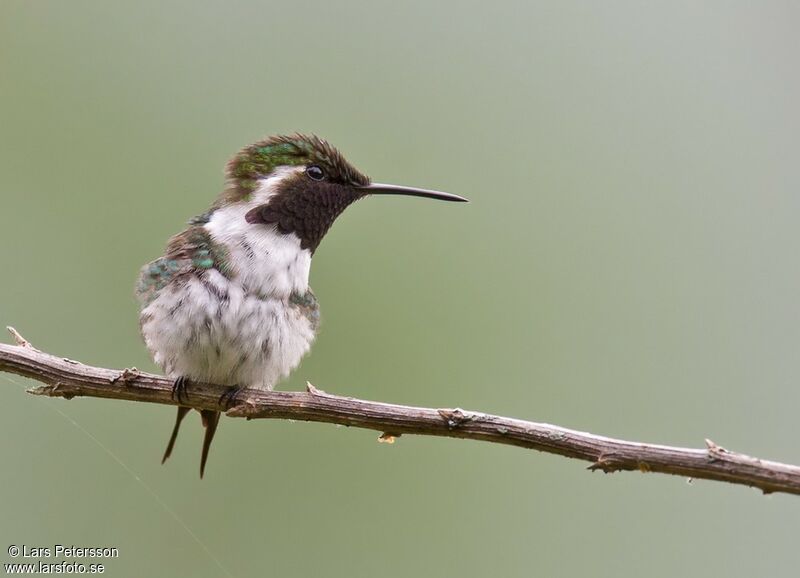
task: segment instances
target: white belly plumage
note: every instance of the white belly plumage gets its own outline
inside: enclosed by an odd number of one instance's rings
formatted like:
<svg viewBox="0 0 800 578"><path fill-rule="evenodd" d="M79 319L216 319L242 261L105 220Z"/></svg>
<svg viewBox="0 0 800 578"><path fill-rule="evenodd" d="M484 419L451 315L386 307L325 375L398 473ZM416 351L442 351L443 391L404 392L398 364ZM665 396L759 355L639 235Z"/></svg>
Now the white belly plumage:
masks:
<svg viewBox="0 0 800 578"><path fill-rule="evenodd" d="M218 272L211 270L200 276L191 276L160 291L157 297L142 310L140 318L141 328L146 344L156 361L170 377L184 376L193 380L227 385L271 390L278 381L290 373L309 350L315 337L316 323L288 298L264 297L246 292L240 285L227 279Z"/></svg>

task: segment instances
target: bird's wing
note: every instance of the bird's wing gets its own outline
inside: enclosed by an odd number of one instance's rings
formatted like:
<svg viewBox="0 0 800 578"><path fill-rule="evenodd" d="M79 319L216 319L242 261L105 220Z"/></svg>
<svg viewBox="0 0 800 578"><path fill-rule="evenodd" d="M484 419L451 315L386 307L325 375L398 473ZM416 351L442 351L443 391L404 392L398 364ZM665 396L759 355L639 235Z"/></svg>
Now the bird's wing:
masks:
<svg viewBox="0 0 800 578"><path fill-rule="evenodd" d="M316 297L310 287L302 294L295 292L291 293L289 300L291 306L297 308L306 319L310 322L312 329L316 331L318 329L320 318L320 308Z"/></svg>
<svg viewBox="0 0 800 578"><path fill-rule="evenodd" d="M173 281L185 275L211 269L215 269L227 277L230 275L228 264L228 254L224 247L214 242L207 231L201 226L193 226L170 239L165 255L149 263L142 268L136 288L136 295L143 307L149 304L162 289Z"/></svg>

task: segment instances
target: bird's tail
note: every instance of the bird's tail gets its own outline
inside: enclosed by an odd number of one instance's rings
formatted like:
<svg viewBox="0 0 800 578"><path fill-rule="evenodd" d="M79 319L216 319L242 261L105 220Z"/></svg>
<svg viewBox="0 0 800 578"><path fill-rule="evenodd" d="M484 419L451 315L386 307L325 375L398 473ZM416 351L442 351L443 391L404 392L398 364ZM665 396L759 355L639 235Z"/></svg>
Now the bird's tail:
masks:
<svg viewBox="0 0 800 578"><path fill-rule="evenodd" d="M201 458L200 471L200 476L202 480L211 443L215 434L218 424L220 416L220 412L211 410L201 410L201 416L202 422L205 429Z"/></svg>
<svg viewBox="0 0 800 578"><path fill-rule="evenodd" d="M218 424L220 416L220 412L209 410L200 410L201 418L205 431L201 456L200 475L201 479L203 477L211 443L214 437ZM172 452L182 421L191 408L180 406L178 408L175 424L166 449L162 459L162 464L169 458Z"/></svg>
<svg viewBox="0 0 800 578"><path fill-rule="evenodd" d="M177 410L177 415L174 427L166 449L162 459L162 464L170 457L183 419L190 410L188 407L179 406Z"/></svg>

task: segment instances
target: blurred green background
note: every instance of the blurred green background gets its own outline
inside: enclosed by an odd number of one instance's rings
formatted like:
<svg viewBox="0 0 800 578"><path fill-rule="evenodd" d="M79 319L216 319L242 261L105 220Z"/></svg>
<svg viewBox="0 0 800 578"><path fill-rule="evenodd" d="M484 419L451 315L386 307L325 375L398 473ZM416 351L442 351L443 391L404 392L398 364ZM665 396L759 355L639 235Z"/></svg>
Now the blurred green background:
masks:
<svg viewBox="0 0 800 578"><path fill-rule="evenodd" d="M701 447L706 436L729 448L786 462L800 463L800 258L800 114L800 10L794 2L447 2L116 2L3 0L0 6L0 325L12 324L41 349L97 365L155 370L138 336L133 284L140 266L160 254L167 238L208 205L221 188L223 163L240 147L268 134L298 130L320 133L375 179L446 190L471 198L465 207L404 198L370 199L348 209L315 255L311 281L322 304L323 324L317 346L282 389L302 388L306 379L334 393L400 403L475 409L643 441ZM202 432L196 415L189 416L172 461L158 464L173 420L174 408L88 399L69 402L30 397L21 378L1 376L0 559L8 544L117 546L122 555L107 562L109 576L480 576L788 575L799 566L800 500L741 487L662 476L589 474L579 462L503 446L443 439L404 437L392 446L376 443L376 432L302 423L223 419L203 482L197 478Z"/></svg>

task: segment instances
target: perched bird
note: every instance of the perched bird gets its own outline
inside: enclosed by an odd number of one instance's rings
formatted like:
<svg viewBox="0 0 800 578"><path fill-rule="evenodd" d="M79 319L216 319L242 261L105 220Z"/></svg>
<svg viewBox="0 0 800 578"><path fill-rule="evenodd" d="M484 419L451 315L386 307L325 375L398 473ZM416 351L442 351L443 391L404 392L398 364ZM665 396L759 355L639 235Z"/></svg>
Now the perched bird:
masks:
<svg viewBox="0 0 800 578"><path fill-rule="evenodd" d="M190 220L188 228L170 239L164 255L142 268L136 290L141 307L139 328L153 359L174 381L173 398L179 403L186 400L185 382L193 380L230 386L220 403L229 406L244 387L271 390L278 381L290 374L310 348L319 324L319 304L308 283L312 256L329 227L348 205L368 195L391 194L419 196L450 201L466 201L463 197L436 191L375 183L351 165L336 148L316 136L296 134L268 138L241 149L226 165L226 187L208 211ZM216 411L203 410L200 417L205 430L200 469L201 479L220 416ZM176 421L161 463L170 456L182 421L190 408L179 405Z"/></svg>

